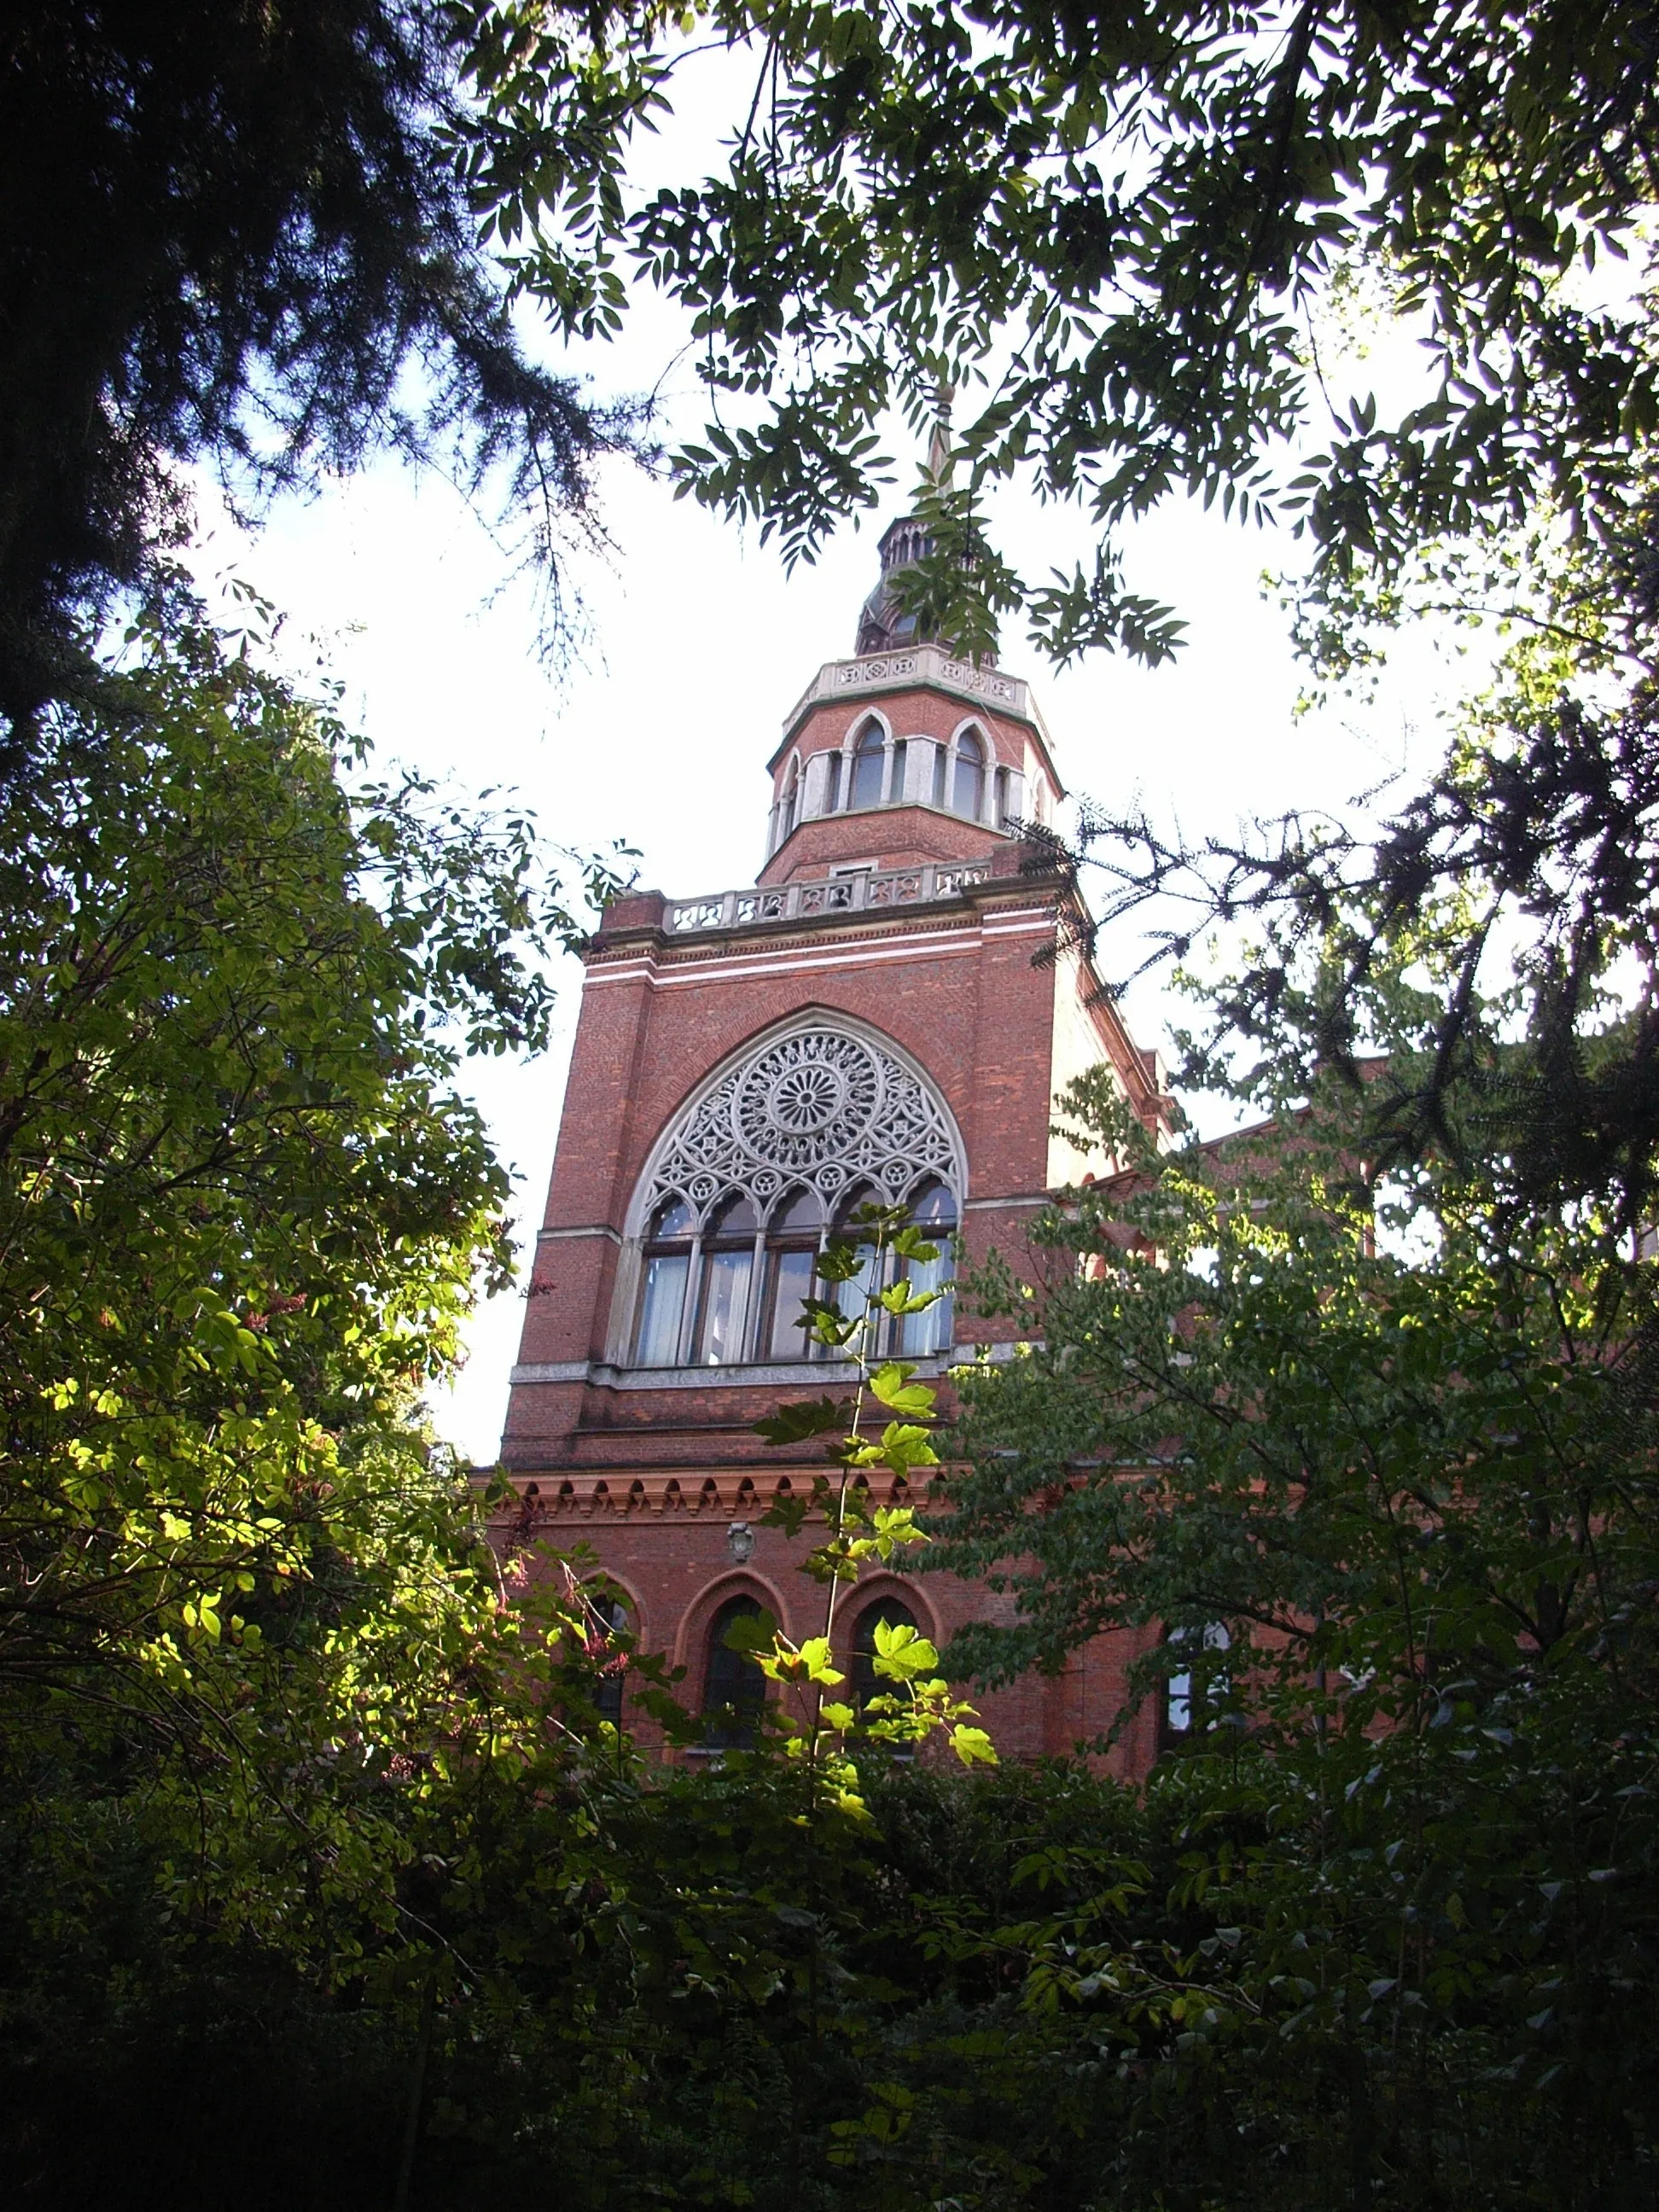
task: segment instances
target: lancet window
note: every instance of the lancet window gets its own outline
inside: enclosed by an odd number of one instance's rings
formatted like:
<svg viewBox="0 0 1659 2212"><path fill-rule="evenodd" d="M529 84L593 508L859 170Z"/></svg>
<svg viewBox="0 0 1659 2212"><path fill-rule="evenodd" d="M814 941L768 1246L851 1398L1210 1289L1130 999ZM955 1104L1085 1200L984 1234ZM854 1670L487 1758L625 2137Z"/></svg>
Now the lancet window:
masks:
<svg viewBox="0 0 1659 2212"><path fill-rule="evenodd" d="M984 749L978 737L971 731L963 732L957 742L951 810L957 814L978 821L983 811L984 775Z"/></svg>
<svg viewBox="0 0 1659 2212"><path fill-rule="evenodd" d="M860 735L854 754L848 806L854 810L878 806L883 801L885 761L885 736L881 724L872 720L866 724Z"/></svg>

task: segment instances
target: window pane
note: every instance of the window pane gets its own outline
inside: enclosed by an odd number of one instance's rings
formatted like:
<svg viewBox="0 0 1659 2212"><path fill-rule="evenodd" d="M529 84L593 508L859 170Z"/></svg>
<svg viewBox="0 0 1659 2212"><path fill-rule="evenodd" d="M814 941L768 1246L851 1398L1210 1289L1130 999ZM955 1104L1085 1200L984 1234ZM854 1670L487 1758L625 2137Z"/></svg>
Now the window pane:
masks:
<svg viewBox="0 0 1659 2212"><path fill-rule="evenodd" d="M811 1249L777 1252L772 1255L769 1357L778 1359L802 1359L810 1356L811 1346L806 1334L801 1303L811 1294L816 1253Z"/></svg>
<svg viewBox="0 0 1659 2212"><path fill-rule="evenodd" d="M712 1746L746 1746L753 1741L756 1722L765 1698L765 1679L753 1658L731 1649L724 1641L726 1632L737 1620L757 1617L762 1609L755 1599L739 1596L722 1606L709 1629L702 1711L708 1721L704 1740Z"/></svg>
<svg viewBox="0 0 1659 2212"><path fill-rule="evenodd" d="M845 1317L864 1320L868 1311L868 1301L876 1285L874 1273L876 1256L874 1246L860 1247L860 1270L856 1276L836 1285L836 1302ZM879 1320L866 1342L855 1336L845 1348L845 1357L872 1356L881 1349Z"/></svg>
<svg viewBox="0 0 1659 2212"><path fill-rule="evenodd" d="M677 1360L689 1265L688 1253L647 1255L636 1352L637 1361L644 1366L672 1365Z"/></svg>
<svg viewBox="0 0 1659 2212"><path fill-rule="evenodd" d="M705 1259L702 1306L697 1358L701 1364L730 1364L742 1358L741 1339L752 1255L747 1250L711 1252Z"/></svg>
<svg viewBox="0 0 1659 2212"><path fill-rule="evenodd" d="M950 1348L953 1321L953 1300L948 1291L926 1310L904 1316L902 1327L902 1353L907 1358L922 1357ZM939 1291L954 1279L951 1255L947 1249L943 1249L933 1262L910 1261L905 1264L905 1274L915 1295Z"/></svg>
<svg viewBox="0 0 1659 2212"><path fill-rule="evenodd" d="M773 1233L807 1231L817 1232L823 1217L817 1202L811 1190L797 1189L791 1193L773 1215L770 1225Z"/></svg>
<svg viewBox="0 0 1659 2212"><path fill-rule="evenodd" d="M969 737L960 740L956 768L952 808L958 815L978 819L982 811L983 771L976 743Z"/></svg>
<svg viewBox="0 0 1659 2212"><path fill-rule="evenodd" d="M849 805L853 809L878 806L882 801L884 758L878 734L872 745L862 741L854 759Z"/></svg>

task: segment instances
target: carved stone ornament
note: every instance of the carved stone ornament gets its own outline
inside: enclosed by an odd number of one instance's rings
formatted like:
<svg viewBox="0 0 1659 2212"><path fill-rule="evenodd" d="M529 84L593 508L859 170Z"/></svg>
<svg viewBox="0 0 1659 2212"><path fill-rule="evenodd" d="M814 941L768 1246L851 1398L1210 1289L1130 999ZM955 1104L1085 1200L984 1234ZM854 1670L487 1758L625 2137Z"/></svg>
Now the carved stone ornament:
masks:
<svg viewBox="0 0 1659 2212"><path fill-rule="evenodd" d="M804 1187L814 1192L828 1218L850 1186L868 1182L890 1202L901 1201L923 1179L936 1176L954 1188L957 1158L946 1114L932 1090L873 1042L824 1027L800 1031L757 1049L692 1107L669 1143L652 1178L646 1209L647 1219L670 1195L684 1198L702 1221L732 1194L748 1196L763 1217L785 1192Z"/></svg>

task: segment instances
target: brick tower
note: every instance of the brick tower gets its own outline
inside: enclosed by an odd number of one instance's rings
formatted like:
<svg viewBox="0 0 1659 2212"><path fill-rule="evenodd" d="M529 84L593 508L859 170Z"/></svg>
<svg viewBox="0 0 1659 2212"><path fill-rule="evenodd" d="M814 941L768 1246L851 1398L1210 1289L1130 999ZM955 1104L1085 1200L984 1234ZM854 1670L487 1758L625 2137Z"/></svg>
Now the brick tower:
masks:
<svg viewBox="0 0 1659 2212"><path fill-rule="evenodd" d="M793 1570L808 1544L753 1525L780 1486L808 1485L821 1454L764 1446L750 1425L786 1398L836 1389L838 1364L809 1357L799 1322L818 1241L865 1200L909 1203L976 1264L994 1248L1020 1266L1030 1221L1054 1188L1109 1169L1050 1136L1052 1097L1071 1077L1103 1060L1142 1121L1161 1131L1167 1109L1157 1054L1138 1048L1069 939L1060 884L1025 870L1021 823L1048 823L1063 793L1047 731L1024 681L914 637L890 588L894 572L926 548L920 524L907 517L881 540L882 580L860 613L855 655L823 665L787 716L775 754L766 860L755 885L679 900L638 892L608 907L592 942L556 1152L502 1444L524 1523L555 1543L586 1542L629 1600L641 1642L686 1668L683 1694L712 1711L732 1692L722 1635L733 1607L766 1606L793 1636L813 1633L822 1593ZM1056 1680L1030 1678L981 1704L1005 1758L1062 1752L1115 1717L1127 1650L1103 1639ZM884 1575L862 1583L842 1610L853 1668L878 1615L910 1617L939 1643L969 1618L996 1618L1009 1601L950 1577ZM907 1322L900 1350L926 1376L1012 1347L957 1342L949 1300ZM1143 1771L1155 1752L1156 1723L1146 1714L1114 1757L1125 1773Z"/></svg>

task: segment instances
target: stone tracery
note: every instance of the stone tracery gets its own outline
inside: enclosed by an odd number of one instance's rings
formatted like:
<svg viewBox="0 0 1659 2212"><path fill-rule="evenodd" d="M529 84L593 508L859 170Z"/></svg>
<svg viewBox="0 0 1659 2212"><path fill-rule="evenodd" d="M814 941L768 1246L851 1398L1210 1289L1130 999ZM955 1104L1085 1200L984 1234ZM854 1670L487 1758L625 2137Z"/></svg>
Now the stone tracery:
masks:
<svg viewBox="0 0 1659 2212"><path fill-rule="evenodd" d="M702 1224L716 1205L734 1193L748 1197L763 1214L787 1187L809 1188L829 1216L845 1191L856 1182L871 1182L890 1200L898 1201L927 1176L938 1176L954 1188L959 1180L956 1146L946 1112L932 1089L876 1042L822 1024L758 1046L690 1108L660 1155L646 1198L647 1218L669 1196L682 1196Z"/></svg>

